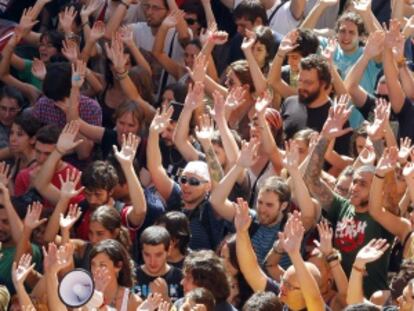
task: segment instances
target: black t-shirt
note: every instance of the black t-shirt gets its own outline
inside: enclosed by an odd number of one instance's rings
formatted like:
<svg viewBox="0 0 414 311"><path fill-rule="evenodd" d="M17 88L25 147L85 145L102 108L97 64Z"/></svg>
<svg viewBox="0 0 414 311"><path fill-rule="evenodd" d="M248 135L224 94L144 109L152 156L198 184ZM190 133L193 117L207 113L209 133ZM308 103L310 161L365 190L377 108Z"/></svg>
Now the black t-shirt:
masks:
<svg viewBox="0 0 414 311"><path fill-rule="evenodd" d="M162 138L159 143L160 150L162 157L162 164L166 171L169 177L177 181L179 176L180 176L183 169L187 163L187 162L183 157L180 152L176 149L174 145L170 145L170 146L165 143Z"/></svg>
<svg viewBox="0 0 414 311"><path fill-rule="evenodd" d="M414 106L412 102L407 98L406 97L403 106L401 110L396 116L399 123L399 137L408 137L414 140Z"/></svg>
<svg viewBox="0 0 414 311"><path fill-rule="evenodd" d="M292 138L295 133L306 128L310 128L320 132L328 116L329 110L332 104L331 100L319 107L315 108L310 108L306 105L299 102L298 96L291 96L284 101L281 107L281 114L283 121L283 128L287 139ZM349 133L336 139L335 150L339 153L345 155L349 154L351 134ZM347 121L344 127L349 127L349 122Z"/></svg>
<svg viewBox="0 0 414 311"><path fill-rule="evenodd" d="M181 270L175 267L171 266L168 272L160 277L164 279L168 283L168 288L169 296L173 302L184 296L183 289L180 283L183 276ZM134 292L139 295L142 299L146 299L146 298L150 293L150 289L149 284L158 277L150 276L144 272L141 266L137 268L136 277L137 275L137 282L134 288Z"/></svg>

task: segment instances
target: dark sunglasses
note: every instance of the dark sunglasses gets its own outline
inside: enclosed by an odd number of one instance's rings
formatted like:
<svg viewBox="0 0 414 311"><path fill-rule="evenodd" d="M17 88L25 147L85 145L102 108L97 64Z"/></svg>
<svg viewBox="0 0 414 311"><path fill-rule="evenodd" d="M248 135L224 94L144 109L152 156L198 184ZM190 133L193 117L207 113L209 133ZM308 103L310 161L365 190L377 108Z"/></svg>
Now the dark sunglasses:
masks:
<svg viewBox="0 0 414 311"><path fill-rule="evenodd" d="M179 178L179 182L182 184L187 184L187 183L191 186L198 186L203 183L206 183L206 181L202 181L197 179L198 178L192 177L182 176Z"/></svg>
<svg viewBox="0 0 414 311"><path fill-rule="evenodd" d="M198 22L196 19L190 18L186 18L185 21L186 21L188 25L193 25Z"/></svg>
<svg viewBox="0 0 414 311"><path fill-rule="evenodd" d="M389 96L384 94L382 94L374 93L374 96L378 99L383 99L387 101L388 103L389 101Z"/></svg>

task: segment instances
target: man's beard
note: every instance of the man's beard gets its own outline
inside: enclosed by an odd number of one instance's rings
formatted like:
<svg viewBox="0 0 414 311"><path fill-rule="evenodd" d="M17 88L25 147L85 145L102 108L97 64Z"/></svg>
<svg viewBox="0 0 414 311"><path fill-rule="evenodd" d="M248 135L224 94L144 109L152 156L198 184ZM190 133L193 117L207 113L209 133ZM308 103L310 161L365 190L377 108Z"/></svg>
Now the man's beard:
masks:
<svg viewBox="0 0 414 311"><path fill-rule="evenodd" d="M303 96L305 95L301 94L300 89L298 92L299 101L304 104L308 106L309 105L319 97L320 93L320 89L315 90L317 91L311 93L306 91L306 94L307 92L308 96Z"/></svg>

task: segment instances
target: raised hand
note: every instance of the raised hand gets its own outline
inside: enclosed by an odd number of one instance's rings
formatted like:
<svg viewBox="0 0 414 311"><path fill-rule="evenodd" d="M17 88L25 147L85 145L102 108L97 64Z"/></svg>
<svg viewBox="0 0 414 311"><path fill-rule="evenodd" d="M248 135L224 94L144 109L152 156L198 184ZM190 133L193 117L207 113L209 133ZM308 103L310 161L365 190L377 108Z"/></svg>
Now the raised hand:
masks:
<svg viewBox="0 0 414 311"><path fill-rule="evenodd" d="M255 104L255 109L258 115L264 115L266 111L266 108L272 103L273 97L271 93L267 90L261 95L263 96L258 97Z"/></svg>
<svg viewBox="0 0 414 311"><path fill-rule="evenodd" d="M35 202L28 206L28 207L24 221L24 226L28 227L29 229L33 230L41 225L47 221L47 218L42 218L44 219L39 220L40 217L42 212L43 206L40 202Z"/></svg>
<svg viewBox="0 0 414 311"><path fill-rule="evenodd" d="M121 150L119 150L117 146L113 144L113 148L115 156L117 160L121 165L122 166L132 166L138 146L141 140L140 137L135 135L129 132L127 137L124 133L121 140L123 140Z"/></svg>
<svg viewBox="0 0 414 311"><path fill-rule="evenodd" d="M47 72L46 69L44 62L37 58L34 58L33 62L32 63L32 67L31 71L34 76L38 79L43 81L45 78Z"/></svg>
<svg viewBox="0 0 414 311"><path fill-rule="evenodd" d="M70 204L68 214L67 212L66 218L61 212L60 216L60 220L59 223L61 229L64 230L69 231L80 217L82 213L80 209L77 204Z"/></svg>
<svg viewBox="0 0 414 311"><path fill-rule="evenodd" d="M133 37L133 32L131 27L125 25L121 27L119 31L119 37L126 46L136 45L135 44Z"/></svg>
<svg viewBox="0 0 414 311"><path fill-rule="evenodd" d="M162 22L162 25L167 28L171 28L175 27L179 18L183 18L183 12L179 10L172 10Z"/></svg>
<svg viewBox="0 0 414 311"><path fill-rule="evenodd" d="M15 27L13 36L10 39L7 43L7 45L14 48L19 44L23 37L23 32L21 28L17 27Z"/></svg>
<svg viewBox="0 0 414 311"><path fill-rule="evenodd" d="M212 35L216 30L217 32L217 25L216 23L212 23L207 29L205 28L201 29L199 38L202 45L204 46L207 42L211 40Z"/></svg>
<svg viewBox="0 0 414 311"><path fill-rule="evenodd" d="M370 34L367 40L363 53L369 57L370 59L375 57L377 56L383 51L384 47L385 36L385 32L381 31L382 30L377 30L377 31L370 33Z"/></svg>
<svg viewBox="0 0 414 311"><path fill-rule="evenodd" d="M158 311L170 311L170 303L167 301L163 301L159 304L158 309Z"/></svg>
<svg viewBox="0 0 414 311"><path fill-rule="evenodd" d="M61 43L63 44L62 53L72 64L77 61L79 56L78 45L72 40L65 40Z"/></svg>
<svg viewBox="0 0 414 311"><path fill-rule="evenodd" d="M89 18L94 12L96 12L101 5L100 1L98 0L90 0L87 4L82 6L82 8L80 12L80 15L85 18Z"/></svg>
<svg viewBox="0 0 414 311"><path fill-rule="evenodd" d="M407 179L409 180L414 179L414 162L407 162L403 170L403 175L407 181Z"/></svg>
<svg viewBox="0 0 414 311"><path fill-rule="evenodd" d="M72 87L79 89L83 84L84 83L87 70L87 67L85 62L81 60L75 60L77 61L73 62L71 66L72 70L72 77L71 79Z"/></svg>
<svg viewBox="0 0 414 311"><path fill-rule="evenodd" d="M322 136L329 139L336 138L348 133L353 129L349 128L343 129L344 125L348 119L351 112L351 107L348 108L349 95L342 95L339 100L337 104L330 108L328 117L325 123L321 132Z"/></svg>
<svg viewBox="0 0 414 311"><path fill-rule="evenodd" d="M252 219L249 213L249 207L247 202L241 198L237 198L237 202L238 208L236 209L236 213L234 219L234 225L237 232L249 231L248 230L252 221Z"/></svg>
<svg viewBox="0 0 414 311"><path fill-rule="evenodd" d="M213 122L208 114L203 114L200 118L200 127L196 126L195 133L197 138L202 145L205 142L211 142L213 136L214 130L214 122Z"/></svg>
<svg viewBox="0 0 414 311"><path fill-rule="evenodd" d="M245 33L245 37L243 39L242 46L241 44L241 49L245 51L247 50L251 50L256 41L257 37L254 31L251 31L246 29Z"/></svg>
<svg viewBox="0 0 414 311"><path fill-rule="evenodd" d="M395 147L391 147L385 149L382 156L379 160L376 167L375 174L381 176L385 176L388 172L392 171L396 167L398 160L398 149Z"/></svg>
<svg viewBox="0 0 414 311"><path fill-rule="evenodd" d="M216 122L219 122L220 119L224 119L225 117L225 103L223 95L219 92L218 91L214 91L212 95L213 97L214 105L213 116Z"/></svg>
<svg viewBox="0 0 414 311"><path fill-rule="evenodd" d="M0 183L6 186L7 186L9 182L11 177L10 174L10 165L3 161L1 162L0 163Z"/></svg>
<svg viewBox="0 0 414 311"><path fill-rule="evenodd" d="M95 42L99 40L104 37L105 31L105 23L101 21L96 21L93 26L90 32L90 41L91 39L94 43Z"/></svg>
<svg viewBox="0 0 414 311"><path fill-rule="evenodd" d="M158 307L162 300L162 295L158 293L150 293L147 297L140 305L137 309L137 311L155 311Z"/></svg>
<svg viewBox="0 0 414 311"><path fill-rule="evenodd" d="M29 7L25 9L24 10L17 28L22 32L20 33L21 37L24 37L29 34L31 30L38 22L35 18L35 12L32 7Z"/></svg>
<svg viewBox="0 0 414 311"><path fill-rule="evenodd" d="M68 33L72 32L72 26L77 14L77 13L74 7L72 6L68 7L66 7L64 11L59 13L59 23L64 33Z"/></svg>
<svg viewBox="0 0 414 311"><path fill-rule="evenodd" d="M277 52L280 56L284 57L290 52L297 48L300 44L297 44L298 35L299 35L297 30L292 30L283 38L279 46L278 52Z"/></svg>
<svg viewBox="0 0 414 311"><path fill-rule="evenodd" d="M371 0L353 0L352 3L353 8L359 13L368 12L371 10Z"/></svg>
<svg viewBox="0 0 414 311"><path fill-rule="evenodd" d="M385 127L389 119L390 111L390 104L385 101L387 100L382 99L378 99L376 105L374 112L375 116L373 123L368 126L367 128L367 132L369 137L371 141L376 141L382 139L384 135Z"/></svg>
<svg viewBox="0 0 414 311"><path fill-rule="evenodd" d="M161 295L164 299L168 299L169 298L168 293L168 285L165 279L161 277L157 277L156 279L149 284L150 291L153 293L157 293Z"/></svg>
<svg viewBox="0 0 414 311"><path fill-rule="evenodd" d="M95 284L95 289L100 292L102 293L105 291L111 280L111 275L110 277L109 271L107 267L97 267L93 274L93 276Z"/></svg>
<svg viewBox="0 0 414 311"><path fill-rule="evenodd" d="M150 126L150 131L156 132L156 133L160 134L166 129L170 122L172 114L173 114L174 110L172 106L169 106L168 109L165 107L162 108L162 111L158 108Z"/></svg>
<svg viewBox="0 0 414 311"><path fill-rule="evenodd" d="M124 52L124 47L122 42L119 36L113 36L111 43L111 47L106 43L105 42L105 47L108 58L112 61L115 71L120 74L120 73L124 73L126 70L126 65L128 61L127 55Z"/></svg>
<svg viewBox="0 0 414 311"><path fill-rule="evenodd" d="M332 244L333 231L326 221L321 221L321 222L317 224L317 227L319 235L320 241L314 240L314 243L321 252L325 257L332 253L333 249Z"/></svg>
<svg viewBox="0 0 414 311"><path fill-rule="evenodd" d="M226 112L230 112L236 109L240 106L245 102L245 95L247 94L247 90L244 87L240 86L238 87L234 87L230 92L227 97L225 102L225 106Z"/></svg>
<svg viewBox="0 0 414 311"><path fill-rule="evenodd" d="M252 139L248 142L244 141L242 143L241 151L238 158L237 162L237 166L238 165L244 168L249 168L256 163L256 162L258 158L258 153L259 143L256 139Z"/></svg>
<svg viewBox="0 0 414 311"><path fill-rule="evenodd" d="M185 99L184 105L184 109L187 109L192 111L199 107L201 105L202 105L205 93L204 92L204 84L201 82L195 82L194 85L189 84L187 95Z"/></svg>
<svg viewBox="0 0 414 311"><path fill-rule="evenodd" d="M34 269L35 263L31 264L32 260L32 256L29 254L23 254L20 259L18 266L16 262L13 262L12 267L12 279L13 283L16 287L21 286L23 286L26 279L30 272L31 273Z"/></svg>
<svg viewBox="0 0 414 311"><path fill-rule="evenodd" d="M372 239L369 243L359 250L359 251L356 256L355 263L355 265L364 265L371 262L375 261L381 257L388 248L389 246L386 239Z"/></svg>
<svg viewBox="0 0 414 311"><path fill-rule="evenodd" d="M367 143L362 150L359 155L359 161L364 165L374 165L376 158L375 151L373 146L371 142L369 144Z"/></svg>
<svg viewBox="0 0 414 311"><path fill-rule="evenodd" d="M333 6L337 4L339 0L319 0L319 3L327 7Z"/></svg>
<svg viewBox="0 0 414 311"><path fill-rule="evenodd" d="M336 39L331 38L330 40L329 38L328 44L322 52L322 56L323 56L327 59L329 64L330 64L331 67L331 69L334 64L334 54L337 48L338 43Z"/></svg>
<svg viewBox="0 0 414 311"><path fill-rule="evenodd" d="M59 178L61 186L60 189L60 196L68 200L78 195L83 191L84 187L80 187L77 191L76 188L80 181L81 176L82 172L74 170L67 170L66 173L66 179L64 180L61 174L59 174Z"/></svg>
<svg viewBox="0 0 414 311"><path fill-rule="evenodd" d="M299 169L300 162L299 161L300 156L299 155L299 148L297 142L293 140L292 140L285 142L285 154L283 160L283 166L290 172L298 171Z"/></svg>
<svg viewBox="0 0 414 311"><path fill-rule="evenodd" d="M412 142L410 138L408 137L404 137L406 138L400 138L400 148L398 154L398 160L399 162L404 164L407 160L411 150L412 150L411 144Z"/></svg>
<svg viewBox="0 0 414 311"><path fill-rule="evenodd" d="M79 131L79 124L76 122L71 122L66 124L59 137L56 147L57 152L61 154L62 155L64 155L68 153L84 141L81 139L75 141L77 135Z"/></svg>
<svg viewBox="0 0 414 311"><path fill-rule="evenodd" d="M286 224L283 232L278 232L279 238L279 242L285 251L290 255L300 253L301 244L305 230L301 221L298 217L291 215L288 220Z"/></svg>
<svg viewBox="0 0 414 311"><path fill-rule="evenodd" d="M225 44L228 40L228 36L229 36L227 32L223 31L214 31L208 39L216 45L221 45Z"/></svg>

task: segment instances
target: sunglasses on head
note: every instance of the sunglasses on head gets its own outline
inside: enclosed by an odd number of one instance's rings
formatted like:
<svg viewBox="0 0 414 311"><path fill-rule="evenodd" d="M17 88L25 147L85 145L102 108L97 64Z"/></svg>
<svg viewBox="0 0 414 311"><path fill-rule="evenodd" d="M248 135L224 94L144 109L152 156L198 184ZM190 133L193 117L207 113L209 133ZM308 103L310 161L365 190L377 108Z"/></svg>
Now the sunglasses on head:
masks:
<svg viewBox="0 0 414 311"><path fill-rule="evenodd" d="M187 184L187 183L191 186L198 186L203 183L206 183L206 181L202 181L194 177L181 176L179 180L180 183L183 184Z"/></svg>
<svg viewBox="0 0 414 311"><path fill-rule="evenodd" d="M197 21L197 20L192 18L187 18L185 19L188 25L193 25L198 22Z"/></svg>

